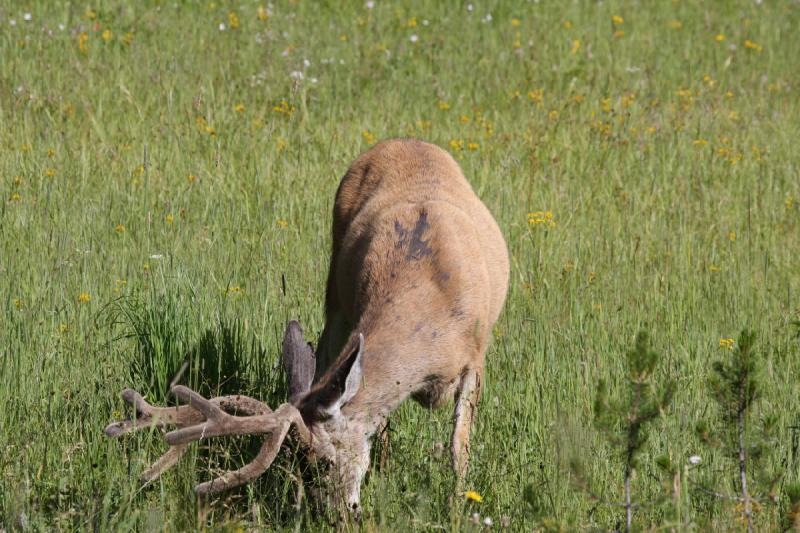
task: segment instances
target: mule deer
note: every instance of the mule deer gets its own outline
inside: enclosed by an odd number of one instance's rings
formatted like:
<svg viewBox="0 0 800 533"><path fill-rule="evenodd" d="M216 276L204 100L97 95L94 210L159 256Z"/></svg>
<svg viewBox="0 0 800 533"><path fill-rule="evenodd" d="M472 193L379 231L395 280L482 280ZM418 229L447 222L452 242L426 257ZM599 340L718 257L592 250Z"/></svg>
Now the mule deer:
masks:
<svg viewBox="0 0 800 533"><path fill-rule="evenodd" d="M256 458L246 466L195 487L198 494L212 493L246 483L264 472L270 466L290 428L309 456L329 462L328 494L358 513L361 481L369 465L370 439L391 413L409 396L425 406L436 407L455 394L454 423L451 450L452 462L459 484L467 470L470 430L480 393L485 352L506 296L509 272L506 244L494 219L472 190L454 159L439 147L416 140L385 140L360 156L348 170L337 191L333 216L333 243L325 303L326 323L315 355L303 339L299 324L290 322L284 338L284 365L289 378L289 401L273 411L259 401L241 395L207 399L181 385L170 389L186 405L170 408L151 407L135 392L126 388L122 397L136 408L138 418L110 424L105 431L111 438L141 427L174 425L180 428L165 434L170 448L141 478L152 481L179 459L190 442L222 435L269 434Z"/></svg>

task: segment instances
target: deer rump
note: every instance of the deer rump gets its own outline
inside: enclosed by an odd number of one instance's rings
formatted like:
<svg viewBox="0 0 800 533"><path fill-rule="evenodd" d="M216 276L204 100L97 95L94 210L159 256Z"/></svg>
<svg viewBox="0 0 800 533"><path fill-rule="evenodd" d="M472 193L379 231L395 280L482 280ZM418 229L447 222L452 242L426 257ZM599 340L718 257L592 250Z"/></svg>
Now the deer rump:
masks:
<svg viewBox="0 0 800 533"><path fill-rule="evenodd" d="M459 482L465 476L469 453L469 434L480 393L486 348L506 296L509 271L506 244L494 219L473 191L454 159L437 146L414 140L388 140L377 145L354 161L338 188L334 208L332 252L325 302L326 323L315 355L304 339L299 324L291 321L284 336L283 363L289 379L289 401L273 411L257 400L239 395L207 399L180 385L172 388L177 398L188 404L174 409L149 406L136 392L126 389L122 397L136 408L137 418L112 424L105 431L112 437L143 427L175 425L179 428L165 435L171 449L141 477L150 481L177 462L190 441L230 434L268 434L259 455L247 466L195 487L203 495L243 484L267 470L292 425L307 454L331 463L329 504L334 499L358 510L361 481L369 463L370 438L385 422L390 413L409 396L426 406L435 407L454 392L455 400L451 458Z"/></svg>

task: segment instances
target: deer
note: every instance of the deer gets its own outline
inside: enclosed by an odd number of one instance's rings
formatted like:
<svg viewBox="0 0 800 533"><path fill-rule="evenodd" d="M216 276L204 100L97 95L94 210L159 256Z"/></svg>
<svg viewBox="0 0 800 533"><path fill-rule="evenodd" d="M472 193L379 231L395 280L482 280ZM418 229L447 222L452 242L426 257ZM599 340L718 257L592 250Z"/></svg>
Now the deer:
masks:
<svg viewBox="0 0 800 533"><path fill-rule="evenodd" d="M509 254L500 228L463 174L456 160L441 147L414 139L388 139L373 146L353 162L339 184L333 208L332 247L325 298L325 324L315 352L298 322L290 321L284 334L282 361L288 380L288 401L273 410L260 401L242 394L207 398L182 385L171 386L171 393L183 404L176 407L153 407L132 389L125 389L121 397L135 408L133 418L109 424L104 431L111 438L146 427L177 428L164 434L169 450L140 476L149 483L179 461L191 442L227 435L266 435L254 461L194 487L198 496L217 493L249 482L269 469L288 434L310 460L327 465L322 481L324 506L340 506L360 518L360 489L370 463L371 439L384 427L391 413L409 397L427 408L437 408L453 397L453 430L449 455L459 488L468 470L470 435L483 383L485 354L508 292Z"/></svg>

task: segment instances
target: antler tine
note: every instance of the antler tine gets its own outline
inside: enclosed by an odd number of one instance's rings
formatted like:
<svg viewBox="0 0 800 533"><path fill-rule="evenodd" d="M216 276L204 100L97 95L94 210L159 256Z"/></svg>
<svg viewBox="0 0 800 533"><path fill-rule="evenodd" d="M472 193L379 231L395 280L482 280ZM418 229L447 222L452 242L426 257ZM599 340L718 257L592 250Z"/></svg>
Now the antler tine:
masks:
<svg viewBox="0 0 800 533"><path fill-rule="evenodd" d="M289 423L284 423L279 431L275 431L265 440L253 461L234 471L230 471L212 480L199 484L195 488L196 493L203 496L220 492L246 483L256 478L265 472L271 465L278 453L289 428Z"/></svg>
<svg viewBox="0 0 800 533"><path fill-rule="evenodd" d="M202 413L208 421L222 422L225 418L229 416L218 407L198 393L182 385L174 385L170 390L177 398Z"/></svg>
<svg viewBox="0 0 800 533"><path fill-rule="evenodd" d="M240 416L230 415L199 394L186 387L178 385L171 388L172 392L181 400L189 402L191 407L201 411L206 417L206 421L202 423L169 432L165 437L168 444L173 445L182 444L214 437L228 435L262 434L273 432L280 424L277 413L268 412L253 416Z"/></svg>
<svg viewBox="0 0 800 533"><path fill-rule="evenodd" d="M139 477L140 481L147 483L156 480L164 472L176 464L188 449L188 444L182 444L180 445L170 446L166 452L146 470Z"/></svg>
<svg viewBox="0 0 800 533"><path fill-rule="evenodd" d="M217 493L244 484L261 475L270 467L280 449L282 443L292 425L298 429L298 437L306 444L310 443L310 433L297 409L291 404L283 404L272 415L278 422L277 429L266 439L254 460L237 470L228 472L210 481L202 483L196 486L195 491L198 495L207 495Z"/></svg>
<svg viewBox="0 0 800 533"><path fill-rule="evenodd" d="M137 416L131 420L118 421L108 425L104 431L111 438L140 429L148 427L163 427L171 424L179 427L196 426L207 420L205 412L213 412L215 417L221 415L230 416L223 411L240 411L250 415L262 416L272 413L271 409L262 402L248 396L240 395L220 396L208 400L190 390L182 387L193 394L187 395L181 391L181 397L189 398L192 404L174 407L156 407L146 402L139 393L131 389L124 389L122 393L123 400L134 407ZM169 446L168 450L139 477L144 482L151 482L179 461L188 448L188 442Z"/></svg>
<svg viewBox="0 0 800 533"><path fill-rule="evenodd" d="M124 389L121 395L124 401L134 407L137 416L133 419L119 421L109 424L104 430L107 436L114 438L132 431L148 427L162 427L166 425L176 425L180 426L193 425L203 421L203 415L189 406L170 407L166 408L156 407L146 402L139 393L131 389Z"/></svg>

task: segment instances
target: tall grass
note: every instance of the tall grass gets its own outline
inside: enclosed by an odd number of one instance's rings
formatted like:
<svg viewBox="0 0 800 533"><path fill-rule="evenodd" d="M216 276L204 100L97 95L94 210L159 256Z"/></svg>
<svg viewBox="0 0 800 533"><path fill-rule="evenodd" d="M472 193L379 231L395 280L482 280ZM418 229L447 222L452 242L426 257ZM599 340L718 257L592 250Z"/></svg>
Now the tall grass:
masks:
<svg viewBox="0 0 800 533"><path fill-rule="evenodd" d="M721 343L746 326L758 332L766 359L763 396L752 416L776 415L775 446L764 468L785 470L784 483L798 483L798 347L791 322L798 320L800 196L796 141L800 137L798 39L800 8L796 2L510 2L309 3L106 1L89 4L35 1L0 3L0 507L0 528L195 529L203 520L217 527L333 529L306 511L295 512L294 458L287 452L264 479L201 508L191 494L193 484L248 458L247 441L215 441L151 487L141 488L136 476L164 447L156 432L109 443L100 430L123 409L117 393L126 385L141 388L158 402L184 362L189 363L181 378L211 391L236 386L276 404L285 393L278 360L281 333L288 318L299 318L311 335L320 332L333 194L350 160L379 138L411 135L449 148L504 230L512 258L511 291L487 358L487 379L474 436L468 484L484 501L451 500L453 482L446 455L451 413L405 405L392 417L392 456L385 470L372 469L364 487L365 528L379 530L476 529L473 513L515 530L531 530L544 514L577 529L616 528L619 511L590 500L571 486L562 435L566 427L588 462L593 487L604 501L619 501L624 491L616 463L592 426L592 402L601 379L615 396L624 382L624 352L640 329L648 329L663 360L659 373L678 382L677 394L641 459L634 482L642 502L661 492L654 457L666 455L682 466L690 455L703 454L698 470L717 490L737 491L722 472L727 459L704 449L692 430L712 407L706 378ZM740 514L729 501L696 495L685 523L716 529L738 528ZM753 511L757 530L777 528L779 507L789 505L780 486L776 503ZM659 510L642 508L634 516L634 529L662 523Z"/></svg>

